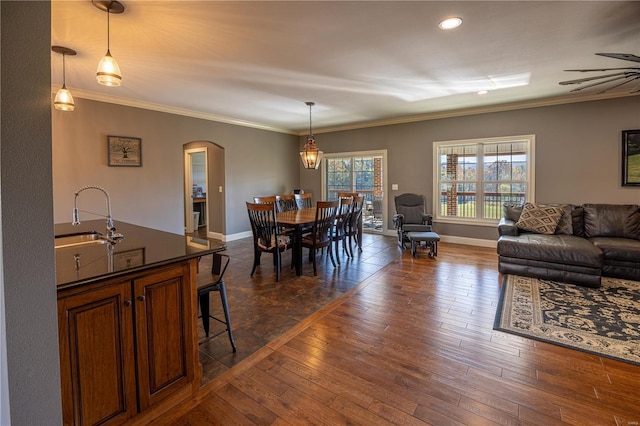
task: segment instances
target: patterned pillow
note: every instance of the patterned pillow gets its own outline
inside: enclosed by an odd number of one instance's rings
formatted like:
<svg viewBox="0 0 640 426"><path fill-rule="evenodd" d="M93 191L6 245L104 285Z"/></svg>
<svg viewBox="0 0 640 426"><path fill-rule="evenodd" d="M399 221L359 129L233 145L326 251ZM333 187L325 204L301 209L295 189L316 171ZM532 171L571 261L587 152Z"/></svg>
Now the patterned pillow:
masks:
<svg viewBox="0 0 640 426"><path fill-rule="evenodd" d="M559 208L540 204L525 203L522 213L516 225L518 228L537 233L550 235L555 233L558 223L564 212L563 208Z"/></svg>

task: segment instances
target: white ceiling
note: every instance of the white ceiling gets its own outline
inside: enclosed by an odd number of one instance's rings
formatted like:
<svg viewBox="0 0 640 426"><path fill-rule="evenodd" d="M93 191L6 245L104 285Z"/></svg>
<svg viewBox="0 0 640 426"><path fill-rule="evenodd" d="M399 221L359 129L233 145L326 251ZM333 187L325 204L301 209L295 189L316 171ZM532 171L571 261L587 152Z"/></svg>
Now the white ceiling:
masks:
<svg viewBox="0 0 640 426"><path fill-rule="evenodd" d="M640 54L640 1L600 1L470 1L466 2L428 1L286 1L282 2L252 1L125 1L125 13L111 16L110 51L121 67L123 85L116 88L98 85L95 78L96 67L107 48L107 15L88 1L52 1L51 43L75 49L79 53L66 59L66 84L75 97L94 99L252 125L284 131L305 133L309 125L309 111L304 101L313 101L313 129L348 127L371 122L387 122L448 111L559 97L564 100L573 86L559 86L559 81L587 76L582 73L568 73L564 69L639 66L638 63L596 56L596 52ZM52 52L52 83L55 91L62 84L62 57ZM440 20L453 15L463 18L462 27L446 33L437 27ZM596 97L624 95L640 85L635 83ZM577 97L592 97L598 90L579 91ZM478 90L490 90L487 95L477 95Z"/></svg>

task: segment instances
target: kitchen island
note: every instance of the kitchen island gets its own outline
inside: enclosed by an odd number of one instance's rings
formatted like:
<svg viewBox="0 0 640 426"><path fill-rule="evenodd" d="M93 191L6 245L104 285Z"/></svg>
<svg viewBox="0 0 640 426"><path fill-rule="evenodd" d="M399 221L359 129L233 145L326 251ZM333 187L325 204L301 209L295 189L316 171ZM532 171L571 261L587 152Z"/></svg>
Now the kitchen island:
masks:
<svg viewBox="0 0 640 426"><path fill-rule="evenodd" d="M56 238L56 272L63 414L64 424L117 424L148 421L194 394L200 386L201 374L198 357L196 277L199 257L226 249L222 243L160 231L117 221L117 231L125 237L113 243L99 239L88 242L66 244L62 238ZM56 236L86 234L97 232L106 235L105 220L84 221L78 226L55 224Z"/></svg>

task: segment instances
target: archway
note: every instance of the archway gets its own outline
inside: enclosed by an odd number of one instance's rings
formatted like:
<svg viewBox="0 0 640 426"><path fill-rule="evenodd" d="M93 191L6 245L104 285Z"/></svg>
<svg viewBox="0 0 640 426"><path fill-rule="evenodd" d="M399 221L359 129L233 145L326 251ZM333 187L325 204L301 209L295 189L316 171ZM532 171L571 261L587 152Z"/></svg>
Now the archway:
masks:
<svg viewBox="0 0 640 426"><path fill-rule="evenodd" d="M183 145L184 169L184 192L185 234L208 238L224 240L226 227L225 212L225 193L224 148L214 143L207 141L193 141ZM194 224L194 219L198 219L198 223Z"/></svg>

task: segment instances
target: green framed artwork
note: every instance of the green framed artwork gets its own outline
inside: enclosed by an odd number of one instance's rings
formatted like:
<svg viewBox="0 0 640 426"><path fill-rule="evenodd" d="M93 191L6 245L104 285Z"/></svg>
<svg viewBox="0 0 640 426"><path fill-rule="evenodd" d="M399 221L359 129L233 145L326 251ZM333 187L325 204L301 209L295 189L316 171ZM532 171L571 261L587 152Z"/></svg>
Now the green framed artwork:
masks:
<svg viewBox="0 0 640 426"><path fill-rule="evenodd" d="M640 130L626 130L622 132L622 186L640 186Z"/></svg>

